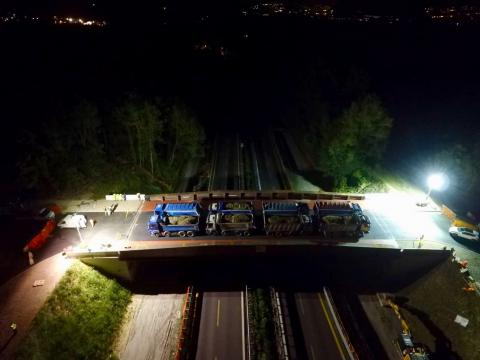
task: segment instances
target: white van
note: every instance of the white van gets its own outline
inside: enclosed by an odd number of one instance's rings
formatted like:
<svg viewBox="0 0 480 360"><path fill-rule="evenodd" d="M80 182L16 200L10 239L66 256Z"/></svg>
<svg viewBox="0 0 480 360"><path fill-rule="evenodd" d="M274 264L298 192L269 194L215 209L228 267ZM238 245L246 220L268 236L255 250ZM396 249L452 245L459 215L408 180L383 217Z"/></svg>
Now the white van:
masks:
<svg viewBox="0 0 480 360"><path fill-rule="evenodd" d="M86 228L87 226L87 220L85 216L80 214L73 214L65 216L62 220L58 222L57 226L61 228Z"/></svg>

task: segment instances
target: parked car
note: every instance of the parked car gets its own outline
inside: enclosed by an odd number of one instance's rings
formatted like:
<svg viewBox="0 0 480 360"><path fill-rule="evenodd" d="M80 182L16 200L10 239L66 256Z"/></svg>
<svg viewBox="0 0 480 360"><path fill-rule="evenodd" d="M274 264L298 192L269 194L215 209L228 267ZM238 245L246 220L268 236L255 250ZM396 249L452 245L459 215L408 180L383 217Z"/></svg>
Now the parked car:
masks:
<svg viewBox="0 0 480 360"><path fill-rule="evenodd" d="M85 216L80 214L71 214L73 215L68 215L63 218L57 225L58 227L63 228L86 228L87 224L87 220Z"/></svg>
<svg viewBox="0 0 480 360"><path fill-rule="evenodd" d="M472 240L477 241L479 240L479 232L469 228L465 227L457 227L453 226L449 228L449 232L451 236L460 238L468 240Z"/></svg>
<svg viewBox="0 0 480 360"><path fill-rule="evenodd" d="M42 208L38 213L38 218L47 220L51 220L55 219L55 212L49 208L45 207L47 208Z"/></svg>

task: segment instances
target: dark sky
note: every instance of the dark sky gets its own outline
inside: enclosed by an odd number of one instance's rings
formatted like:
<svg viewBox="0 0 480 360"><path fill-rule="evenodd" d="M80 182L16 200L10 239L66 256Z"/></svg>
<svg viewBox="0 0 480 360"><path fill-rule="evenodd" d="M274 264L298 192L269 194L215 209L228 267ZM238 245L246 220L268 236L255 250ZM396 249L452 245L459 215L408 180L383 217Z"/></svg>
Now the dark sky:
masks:
<svg viewBox="0 0 480 360"><path fill-rule="evenodd" d="M0 10L4 11L13 8L19 9L40 11L58 9L61 11L83 11L91 8L94 2L98 11L104 12L114 12L134 10L135 11L151 11L166 4L180 8L187 8L196 9L200 11L207 9L230 9L260 2L255 0L162 0L153 1L139 0L134 0L127 2L115 0L2 0L0 3ZM446 5L479 4L480 0L284 0L283 3L335 3L338 7L346 9L359 9L383 11L399 11L403 12L414 11L427 5ZM273 2L283 2L280 0L267 0Z"/></svg>

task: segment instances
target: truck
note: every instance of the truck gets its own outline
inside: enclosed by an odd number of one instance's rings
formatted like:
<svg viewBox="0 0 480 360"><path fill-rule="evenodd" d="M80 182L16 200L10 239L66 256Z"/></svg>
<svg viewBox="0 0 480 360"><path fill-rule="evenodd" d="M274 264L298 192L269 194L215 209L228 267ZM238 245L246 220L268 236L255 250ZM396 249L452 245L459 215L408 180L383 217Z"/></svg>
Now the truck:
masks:
<svg viewBox="0 0 480 360"><path fill-rule="evenodd" d="M206 224L206 234L209 235L223 235L222 236L234 234L244 236L250 236L255 230L253 204L250 202L219 202L217 203L212 203L209 207L209 211Z"/></svg>
<svg viewBox="0 0 480 360"><path fill-rule="evenodd" d="M406 320L401 313L399 305L396 304L391 296L386 294L377 294L377 298L382 306L391 308L399 321L401 329L397 339L392 342L398 346L400 360L429 360L430 358L427 348L423 345L418 343L415 343L411 332Z"/></svg>
<svg viewBox="0 0 480 360"><path fill-rule="evenodd" d="M336 238L343 237L358 238L363 236L364 231L368 232L370 225L368 218L364 214L359 204L347 202L337 202L337 203L317 201L314 206L314 216L319 233L321 234L326 238Z"/></svg>
<svg viewBox="0 0 480 360"><path fill-rule="evenodd" d="M312 219L309 214L308 204L295 202L263 202L262 205L263 210L264 230L267 236L273 234L273 235L280 236L300 234L311 230Z"/></svg>
<svg viewBox="0 0 480 360"><path fill-rule="evenodd" d="M175 235L182 237L186 236L191 237L198 235L200 231L201 206L196 202L192 202L188 203L169 203L159 204L155 207L154 214L150 217L148 225L148 230L151 236L161 237L162 236L167 237Z"/></svg>

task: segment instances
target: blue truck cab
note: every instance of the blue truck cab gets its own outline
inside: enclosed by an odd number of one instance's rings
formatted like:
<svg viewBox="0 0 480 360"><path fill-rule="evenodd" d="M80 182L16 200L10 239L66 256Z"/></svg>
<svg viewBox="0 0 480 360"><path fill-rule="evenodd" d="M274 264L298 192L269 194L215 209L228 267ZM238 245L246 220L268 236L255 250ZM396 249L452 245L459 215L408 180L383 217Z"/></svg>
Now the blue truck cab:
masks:
<svg viewBox="0 0 480 360"><path fill-rule="evenodd" d="M264 230L267 235L274 235L279 236L299 234L304 232L309 231L312 223L307 204L295 202L264 202L263 205Z"/></svg>
<svg viewBox="0 0 480 360"><path fill-rule="evenodd" d="M200 232L200 225L201 209L198 203L194 202L189 203L169 203L159 204L155 207L154 214L150 217L148 225L148 230L151 236L166 237L177 235L183 237L187 236L192 237L196 235Z"/></svg>

